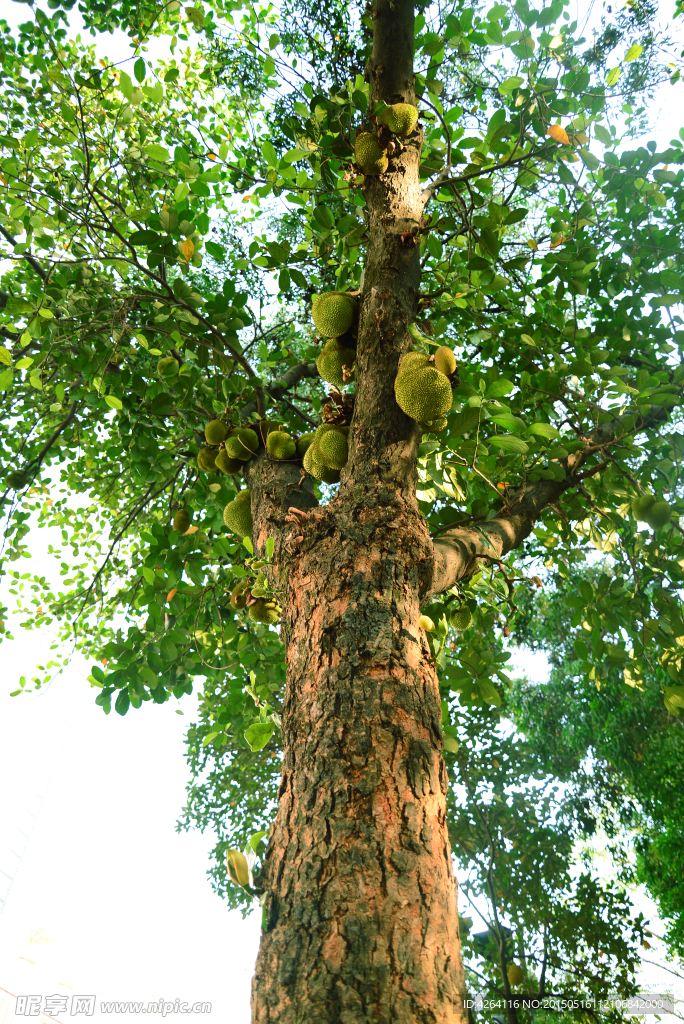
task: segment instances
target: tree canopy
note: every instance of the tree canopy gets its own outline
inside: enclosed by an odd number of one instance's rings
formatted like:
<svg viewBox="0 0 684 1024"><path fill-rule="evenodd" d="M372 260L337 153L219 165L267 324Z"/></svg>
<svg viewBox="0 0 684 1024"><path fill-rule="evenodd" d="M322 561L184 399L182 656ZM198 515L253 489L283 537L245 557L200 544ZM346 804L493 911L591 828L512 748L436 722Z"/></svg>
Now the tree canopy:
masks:
<svg viewBox="0 0 684 1024"><path fill-rule="evenodd" d="M273 555L273 538L261 553L226 524L225 507L237 497L252 450L217 465L206 424L221 419L229 430L252 429L260 452L275 429L295 440L351 414L355 390L353 365L335 380L320 377L322 343L311 317L312 298L326 292L362 293L370 226L355 137L378 129L387 109L373 101L367 74L374 18L339 1L321 9L303 0L256 6L218 0L195 5L84 1L78 8L95 41L67 31L74 1L48 0L48 12L32 5L17 35L0 20L0 334L1 394L0 495L4 520L2 635L55 623L60 633L52 661L14 691L44 685L76 650L88 657L98 705L121 714L201 689L200 718L187 737L195 777L184 821L218 828L215 883L234 905L250 905L249 891L228 885L225 849L260 842L272 816L279 776L285 656L274 622L248 614L255 601L274 597L264 573ZM587 972L587 952L605 940L600 921L612 918L611 965L592 982L606 990L634 959L642 924L627 938L625 894L568 873L583 786L563 805L567 823L545 844L552 798L504 789L513 777L576 779L588 749L614 768L584 787L627 810L626 795L651 815L639 834L639 872L674 920L672 939L681 944L678 893L668 887L681 858L678 825L661 829L678 791L680 711L684 706L683 532L681 398L684 129L664 149L644 139L653 89L679 77L653 28L654 9L640 0L585 31L565 2L466 5L439 1L416 17L415 54L424 213L401 234L401 245L420 252L420 299L409 329L416 351L430 358L441 345L454 351L453 400L444 424L427 423L418 452L418 501L435 543L440 575L424 614L441 688L446 759L469 798L459 805L452 791L452 841L458 856L481 867L478 885L491 898L505 889L507 919L537 959L529 971ZM554 668L549 688L514 686L505 669L510 638L552 651ZM32 530L59 528L59 583L30 569ZM294 447L286 458L293 483L326 503L336 486L310 475ZM131 57L109 65L101 43L114 28L129 32ZM510 838L523 823L535 844L517 861ZM519 891L533 864L541 886L524 906ZM500 732L502 714L514 715L525 740ZM150 58L157 35L169 45L169 59ZM496 883L485 865L506 857ZM390 157L401 140L384 138ZM662 787L663 756L672 771Z"/></svg>

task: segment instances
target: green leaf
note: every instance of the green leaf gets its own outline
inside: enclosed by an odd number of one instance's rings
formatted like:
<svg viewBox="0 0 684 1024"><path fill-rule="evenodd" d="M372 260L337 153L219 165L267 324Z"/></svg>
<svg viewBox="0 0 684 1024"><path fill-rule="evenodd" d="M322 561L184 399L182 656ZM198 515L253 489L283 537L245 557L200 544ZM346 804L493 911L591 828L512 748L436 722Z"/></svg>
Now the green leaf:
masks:
<svg viewBox="0 0 684 1024"><path fill-rule="evenodd" d="M517 432L527 430L527 425L521 418L509 413L501 413L490 417L493 422L507 430Z"/></svg>
<svg viewBox="0 0 684 1024"><path fill-rule="evenodd" d="M153 143L145 146L144 153L150 158L162 162L168 162L171 158L169 150L160 144Z"/></svg>
<svg viewBox="0 0 684 1024"><path fill-rule="evenodd" d="M262 152L269 166L276 167L278 166L278 158L274 148L270 141L264 141L261 146Z"/></svg>
<svg viewBox="0 0 684 1024"><path fill-rule="evenodd" d="M499 91L504 95L510 94L515 89L522 85L525 80L519 76L512 76L503 81L499 86Z"/></svg>
<svg viewBox="0 0 684 1024"><path fill-rule="evenodd" d="M619 66L614 68L609 71L606 77L606 81L609 86L616 84L621 74L622 68Z"/></svg>
<svg viewBox="0 0 684 1024"><path fill-rule="evenodd" d="M207 241L204 247L209 254L219 262L224 262L226 255L226 251L224 247L212 241Z"/></svg>
<svg viewBox="0 0 684 1024"><path fill-rule="evenodd" d="M128 711L130 704L130 699L128 689L122 689L115 703L115 710L119 715L124 716Z"/></svg>
<svg viewBox="0 0 684 1024"><path fill-rule="evenodd" d="M488 386L485 391L484 394L485 399L496 399L509 394L515 389L515 385L511 381L501 378Z"/></svg>
<svg viewBox="0 0 684 1024"><path fill-rule="evenodd" d="M0 391L6 391L12 386L14 373L12 369L9 368L0 372Z"/></svg>
<svg viewBox="0 0 684 1024"><path fill-rule="evenodd" d="M559 437L559 431L553 426L551 424L538 422L531 425L528 429L528 433L533 434L548 439L554 439Z"/></svg>
<svg viewBox="0 0 684 1024"><path fill-rule="evenodd" d="M267 557L269 560L273 557L274 549L274 537L268 537L266 541L266 549Z"/></svg>
<svg viewBox="0 0 684 1024"><path fill-rule="evenodd" d="M260 842L268 834L268 830L265 830L254 833L248 840L248 844L254 852L256 852Z"/></svg>
<svg viewBox="0 0 684 1024"><path fill-rule="evenodd" d="M487 438L488 442L494 447L498 447L501 451L519 454L525 454L529 451L529 447L522 439L509 435L500 436L494 435Z"/></svg>
<svg viewBox="0 0 684 1024"><path fill-rule="evenodd" d="M148 584L153 584L155 579L155 573L152 569L147 567L143 567L141 571L144 578Z"/></svg>
<svg viewBox="0 0 684 1024"><path fill-rule="evenodd" d="M580 149L578 152L582 161L588 169L595 170L601 166L601 163L596 156L587 149Z"/></svg>
<svg viewBox="0 0 684 1024"><path fill-rule="evenodd" d="M479 689L482 697L487 703L498 707L501 706L501 698L496 688L489 680L483 679L479 679L477 683Z"/></svg>
<svg viewBox="0 0 684 1024"><path fill-rule="evenodd" d="M10 353L8 349L4 346L0 344L0 363L5 365L10 366L12 362L12 358Z"/></svg>
<svg viewBox="0 0 684 1024"><path fill-rule="evenodd" d="M595 136L606 146L612 145L614 140L607 128L600 124L595 123L593 127Z"/></svg>
<svg viewBox="0 0 684 1024"><path fill-rule="evenodd" d="M146 74L146 66L145 61L141 56L135 61L134 68L134 73L137 81L142 83L144 81Z"/></svg>
<svg viewBox="0 0 684 1024"><path fill-rule="evenodd" d="M105 403L111 408L117 410L122 410L122 403L120 399L115 396L111 395L107 395L105 398Z"/></svg>
<svg viewBox="0 0 684 1024"><path fill-rule="evenodd" d="M624 60L626 62L630 62L637 59L641 56L643 49L642 45L638 44L633 44L629 49L625 55Z"/></svg>
<svg viewBox="0 0 684 1024"><path fill-rule="evenodd" d="M273 723L269 722L255 722L245 730L245 737L252 751L258 751L264 748L271 738L275 729Z"/></svg>

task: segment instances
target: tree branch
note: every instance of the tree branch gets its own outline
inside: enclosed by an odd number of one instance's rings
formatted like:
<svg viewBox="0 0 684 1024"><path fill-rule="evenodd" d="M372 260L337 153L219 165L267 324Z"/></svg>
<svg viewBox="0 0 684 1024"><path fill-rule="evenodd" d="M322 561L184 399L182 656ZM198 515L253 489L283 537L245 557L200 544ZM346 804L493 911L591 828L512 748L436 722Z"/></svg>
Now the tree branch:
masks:
<svg viewBox="0 0 684 1024"><path fill-rule="evenodd" d="M29 253L23 253L19 256L26 261L43 281L47 281L48 275L34 258ZM13 246L17 245L16 239L3 227L0 224L0 234Z"/></svg>
<svg viewBox="0 0 684 1024"><path fill-rule="evenodd" d="M521 485L508 497L508 507L499 515L489 521L455 528L434 542L435 567L431 593L437 594L448 590L461 580L476 572L481 561L501 559L510 551L520 546L530 533L536 520L547 506L554 504L565 491L578 485L599 466L580 475L579 470L589 457L599 454L609 445L629 435L654 426L668 416L666 408L653 407L651 412L637 424L627 426L626 420L633 421L633 416L629 414L622 420L601 424L582 449L566 458L566 476L562 481L544 480Z"/></svg>
<svg viewBox="0 0 684 1024"><path fill-rule="evenodd" d="M278 401L293 387L301 380L305 378L318 378L318 371L315 363L301 363L292 367L278 380L269 386L265 386L264 389L274 401ZM257 411L257 401L255 400L243 407L240 413L241 419L247 419L253 412ZM309 419L304 413L299 413L305 421Z"/></svg>

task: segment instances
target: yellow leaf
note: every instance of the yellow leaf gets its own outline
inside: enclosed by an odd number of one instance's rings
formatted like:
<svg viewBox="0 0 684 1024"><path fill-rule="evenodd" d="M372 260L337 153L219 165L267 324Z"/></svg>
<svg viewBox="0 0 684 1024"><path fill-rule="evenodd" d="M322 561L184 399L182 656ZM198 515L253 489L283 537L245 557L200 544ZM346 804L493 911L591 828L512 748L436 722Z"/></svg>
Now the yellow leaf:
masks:
<svg viewBox="0 0 684 1024"><path fill-rule="evenodd" d="M552 50L558 49L562 47L564 40L562 34L558 34L549 42L549 49Z"/></svg>
<svg viewBox="0 0 684 1024"><path fill-rule="evenodd" d="M565 145L570 145L570 140L564 128L559 124L549 126L547 133L554 141L561 143Z"/></svg>
<svg viewBox="0 0 684 1024"><path fill-rule="evenodd" d="M172 588L169 592L167 596L167 603L170 603L172 599L173 599L177 592L177 588Z"/></svg>
<svg viewBox="0 0 684 1024"><path fill-rule="evenodd" d="M188 238L182 243L181 250L183 255L186 261L190 261L190 260L194 254L195 249L194 244L190 238Z"/></svg>

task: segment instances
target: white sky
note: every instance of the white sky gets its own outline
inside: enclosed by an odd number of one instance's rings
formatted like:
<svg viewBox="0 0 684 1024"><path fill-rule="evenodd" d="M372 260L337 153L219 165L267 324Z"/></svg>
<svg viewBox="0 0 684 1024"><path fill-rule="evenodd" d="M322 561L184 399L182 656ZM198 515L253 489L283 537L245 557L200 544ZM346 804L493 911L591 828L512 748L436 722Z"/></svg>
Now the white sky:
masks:
<svg viewBox="0 0 684 1024"><path fill-rule="evenodd" d="M19 676L46 658L51 636L30 634L2 647L3 675L0 698L0 1020L4 1020L3 988L13 994L95 994L98 1000L156 999L212 1002L212 1014L182 1014L182 1019L248 1024L250 980L258 944L259 913L244 921L213 894L206 877L212 838L195 833L178 835L173 828L183 806L189 773L184 757L183 735L196 709L194 697L130 711L124 719L114 713L107 717L95 706L84 663L77 662L46 692L23 698L9 698ZM114 62L125 58L128 42L119 32L106 40L106 56ZM31 16L25 5L4 3L1 16L15 25ZM663 149L679 128L668 114L659 120L658 143ZM537 677L544 672L544 658L515 658L515 667ZM681 989L679 980L647 968L644 983ZM46 572L41 553L24 568ZM638 903L653 920L653 906L642 893ZM133 1014L106 1014L101 1020L132 1020ZM661 106L672 109L672 94L666 89ZM667 18L674 0L661 8Z"/></svg>

